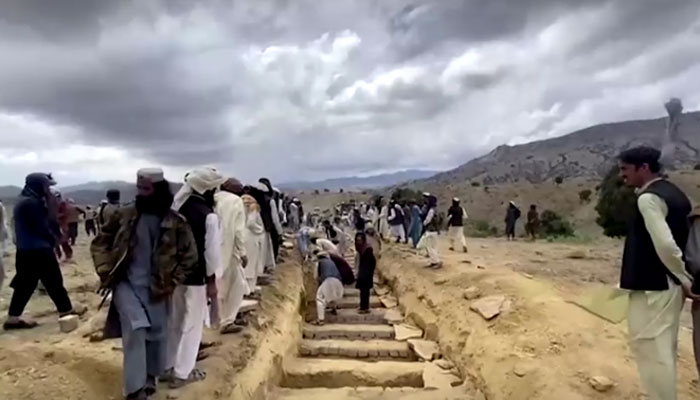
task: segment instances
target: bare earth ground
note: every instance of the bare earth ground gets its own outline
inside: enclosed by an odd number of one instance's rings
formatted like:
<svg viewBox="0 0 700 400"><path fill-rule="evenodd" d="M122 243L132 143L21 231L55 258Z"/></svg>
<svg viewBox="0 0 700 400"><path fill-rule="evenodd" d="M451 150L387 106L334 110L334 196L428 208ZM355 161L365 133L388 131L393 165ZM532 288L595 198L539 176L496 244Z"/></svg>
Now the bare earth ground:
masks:
<svg viewBox="0 0 700 400"><path fill-rule="evenodd" d="M69 400L122 399L122 364L121 341L117 339L93 343L82 336L102 327L106 307L98 314L96 310L101 298L94 293L98 283L90 258L87 239L82 238L76 247L76 264L65 264L62 268L66 286L72 299L87 305L90 311L81 321L81 328L69 334L60 333L55 310L48 296L36 292L25 313L38 320L42 325L35 330L10 333L0 330L0 399L14 400L19 399L35 400L64 399ZM243 334L222 336L215 331L205 331L205 339L222 341L221 346L211 350L211 357L198 364L208 372L207 380L173 392L162 386L156 399L176 398L181 399L207 399L232 398L237 373L243 369L256 350L266 338L276 335L274 323L280 313L289 312L288 306L293 303L290 294L299 291L300 280L292 277L296 263L278 267L275 284L263 288L263 297L259 310ZM0 292L0 317L4 322L11 294L8 280ZM7 272L10 279L14 276L14 256L5 259ZM246 375L249 381L258 381L256 371L248 371ZM261 369L260 374L266 374L269 368Z"/></svg>
<svg viewBox="0 0 700 400"><path fill-rule="evenodd" d="M587 289L603 284L614 285L617 281L620 243L609 241L586 245L539 242L508 242L503 239L469 239L470 253L449 252L445 238L440 243L446 266L441 270L426 269L427 259L404 247L392 246L384 253L379 270L394 288L402 306L424 329L433 323L438 329L438 338L443 351L477 382L489 399L641 399L636 368L628 348L626 336L626 321L616 326L601 319L568 302ZM462 296L468 286L478 286L483 296L502 293L512 302L511 310L488 322L469 309L471 302ZM698 399L700 393L691 381L697 377L688 328L682 328L681 334L678 389L680 399ZM602 374L616 382L616 387L608 393L598 393L589 386L588 378ZM584 251L585 259L569 259L571 253ZM514 369L526 373L521 377L516 376Z"/></svg>

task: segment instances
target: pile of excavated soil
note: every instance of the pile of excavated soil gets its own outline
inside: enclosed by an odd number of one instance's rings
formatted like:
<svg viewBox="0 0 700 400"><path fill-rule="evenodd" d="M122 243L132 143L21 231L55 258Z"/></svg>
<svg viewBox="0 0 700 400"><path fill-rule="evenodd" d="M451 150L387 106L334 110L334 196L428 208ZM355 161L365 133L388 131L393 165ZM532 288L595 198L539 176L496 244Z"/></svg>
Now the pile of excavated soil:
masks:
<svg viewBox="0 0 700 400"><path fill-rule="evenodd" d="M564 399L570 400L597 399L641 399L639 381L634 361L628 348L625 322L615 325L598 318L569 302L576 294L605 283L614 285L616 273L615 262L617 251L613 242L587 246L556 243L511 243L498 239L469 240L470 253L449 252L445 238L440 242L445 265L441 270L426 269L427 259L404 246L388 246L379 265L379 271L393 288L406 315L440 343L443 353L460 367L486 395L489 400ZM688 329L681 332L678 387L680 399L689 400L698 398L695 368ZM499 315L488 321L470 308L479 300L472 297L475 290L482 296L497 296ZM590 379L601 376L610 379L614 386L603 394L592 387ZM465 297L466 288L477 287L469 292L470 301ZM585 252L582 259L579 252L571 259L573 251Z"/></svg>

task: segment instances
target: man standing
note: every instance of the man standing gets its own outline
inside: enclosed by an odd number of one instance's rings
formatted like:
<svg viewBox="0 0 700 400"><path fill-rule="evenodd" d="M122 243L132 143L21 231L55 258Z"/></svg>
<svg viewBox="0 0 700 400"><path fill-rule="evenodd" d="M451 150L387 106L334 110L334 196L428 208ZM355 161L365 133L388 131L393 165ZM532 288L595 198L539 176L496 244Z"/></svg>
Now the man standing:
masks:
<svg viewBox="0 0 700 400"><path fill-rule="evenodd" d="M86 206L85 213L85 230L88 237L96 235L97 233L95 222L96 217L96 213L94 209L90 206Z"/></svg>
<svg viewBox="0 0 700 400"><path fill-rule="evenodd" d="M521 215L521 211L520 210L513 201L510 201L507 209L506 216L504 221L506 226L505 230L508 240L515 240L515 236L516 224Z"/></svg>
<svg viewBox="0 0 700 400"><path fill-rule="evenodd" d="M101 281L101 289L113 291L105 332L105 338L121 336L123 345L123 384L127 399L144 400L155 393L158 379L164 372L164 366L169 299L176 286L182 284L197 264L197 249L189 226L183 217L170 209L173 199L169 185L160 169L142 169L137 172L137 194L135 203L115 210L91 245L91 252L97 273Z"/></svg>
<svg viewBox="0 0 700 400"><path fill-rule="evenodd" d="M87 309L83 306L73 307L63 283L61 271L54 250L57 240L47 206L48 197L52 196L49 188L56 183L45 173L32 173L26 177L25 186L14 209L14 225L17 251L16 256L16 274L10 285L14 290L8 312L8 318L4 325L4 330L19 329L30 329L39 325L34 321L25 320L20 317L40 281L56 307L60 317L72 314L83 314Z"/></svg>
<svg viewBox="0 0 700 400"><path fill-rule="evenodd" d="M74 199L69 198L66 204L65 212L66 216L68 233L68 239L71 246L75 246L78 235L79 234L78 229L80 217L81 214L86 215L85 211L76 205Z"/></svg>
<svg viewBox="0 0 700 400"><path fill-rule="evenodd" d="M400 205L395 201L391 199L389 206L389 212L387 220L391 228L391 234L396 237L396 243L405 242L406 238L404 227L404 214L402 209Z"/></svg>
<svg viewBox="0 0 700 400"><path fill-rule="evenodd" d="M120 191L116 189L111 189L106 192L107 199L106 203L101 204L98 215L98 224L100 228L103 225L109 220L111 215L120 207Z"/></svg>
<svg viewBox="0 0 700 400"><path fill-rule="evenodd" d="M526 232L531 238L535 242L540 222L539 216L536 205L530 205L530 209L527 215Z"/></svg>
<svg viewBox="0 0 700 400"><path fill-rule="evenodd" d="M693 294L700 295L700 206L696 206L691 213L690 220L691 226L688 241L685 250L685 255L687 264L687 268L694 278L693 290ZM693 328L693 333L694 351L697 369L700 375L700 300L694 300L692 304Z"/></svg>
<svg viewBox="0 0 700 400"><path fill-rule="evenodd" d="M430 261L429 268L433 268L437 269L442 267L442 262L440 259L438 248L438 236L439 226L437 220L437 198L433 195L429 195L426 205L426 213L423 220L423 224L425 232L416 248L420 250L425 248L428 254Z"/></svg>
<svg viewBox="0 0 700 400"><path fill-rule="evenodd" d="M373 284L374 273L376 266L376 260L372 247L368 245L367 238L364 232L358 232L355 237L355 246L358 256L358 273L356 282L356 286L360 291L360 304L358 312L361 314L366 314L370 312L369 306L370 302L370 294Z"/></svg>
<svg viewBox="0 0 700 400"><path fill-rule="evenodd" d="M184 184L175 196L172 209L178 210L186 219L192 230L198 255L198 262L195 268L185 279L182 285L176 287L172 297L168 330L168 346L166 368L169 374L171 388L178 388L195 381L203 380L206 376L205 372L195 368L196 360L202 337L203 329L207 314L207 301L218 302L216 277L221 265L221 236L218 218L213 209L215 192L226 180L215 168L200 168L186 174Z"/></svg>
<svg viewBox="0 0 700 400"><path fill-rule="evenodd" d="M272 244L272 248L274 255L274 259L276 264L279 253L279 248L281 244L283 229L279 217L278 196L278 192L275 191L269 179L265 178L260 178L258 182L267 188L267 193L269 204L271 219L271 226L269 231Z"/></svg>
<svg viewBox="0 0 700 400"><path fill-rule="evenodd" d="M221 321L221 333L226 334L237 333L241 331L243 322L236 318L244 297L256 288L250 288L246 280L244 268L247 268L248 260L244 240L246 225L245 207L240 197L243 187L238 180L230 178L222 185L221 190L214 195L215 205L215 212L219 217L221 224L222 243L221 251L223 272L217 278L217 286L219 298Z"/></svg>
<svg viewBox="0 0 700 400"><path fill-rule="evenodd" d="M342 299L344 291L341 275L335 263L329 258L329 254L323 251L316 252L318 260L317 273L318 288L316 297L317 315L316 325L323 325L325 320L325 310L327 306L338 300Z"/></svg>
<svg viewBox="0 0 700 400"><path fill-rule="evenodd" d="M465 210L460 204L460 199L455 197L452 202L452 205L448 211L448 233L451 243L450 250L454 251L455 247L455 242L461 244L463 252L467 253L468 251L464 234L464 220L468 218L468 216Z"/></svg>
<svg viewBox="0 0 700 400"><path fill-rule="evenodd" d="M626 185L635 188L638 196L636 213L628 231L623 254L620 287L630 291L630 301L628 318L630 345L636 359L642 385L651 400L676 400L676 366L679 320L685 296L695 299L700 298L692 293L692 278L686 271L681 248L685 247L689 234L688 219L691 209L690 201L678 187L661 177L660 151L647 147L638 147L622 152L619 156L620 175Z"/></svg>
<svg viewBox="0 0 700 400"><path fill-rule="evenodd" d="M290 229L294 232L298 231L300 227L300 217L299 212L298 199L294 198L289 205L289 215L288 219L289 223L288 225Z"/></svg>

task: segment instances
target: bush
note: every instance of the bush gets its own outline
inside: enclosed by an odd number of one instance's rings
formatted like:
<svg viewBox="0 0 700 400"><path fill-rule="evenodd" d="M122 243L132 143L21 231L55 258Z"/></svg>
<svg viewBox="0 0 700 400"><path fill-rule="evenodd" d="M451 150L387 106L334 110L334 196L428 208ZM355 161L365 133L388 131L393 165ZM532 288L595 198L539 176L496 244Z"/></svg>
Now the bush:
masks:
<svg viewBox="0 0 700 400"><path fill-rule="evenodd" d="M323 189L324 193L329 193L330 191L330 190L326 188L327 189Z"/></svg>
<svg viewBox="0 0 700 400"><path fill-rule="evenodd" d="M590 198L592 194L592 192L590 189L586 189L579 192L579 197L582 202L586 203L590 201Z"/></svg>
<svg viewBox="0 0 700 400"><path fill-rule="evenodd" d="M554 180L557 185L561 185L563 183L564 179L562 176L557 176Z"/></svg>
<svg viewBox="0 0 700 400"><path fill-rule="evenodd" d="M497 236L498 234L498 229L490 225L488 221L480 220L470 220L467 224L470 236L484 238L482 237Z"/></svg>
<svg viewBox="0 0 700 400"><path fill-rule="evenodd" d="M318 189L316 189L315 191L314 189L314 194L319 195L320 193Z"/></svg>
<svg viewBox="0 0 700 400"><path fill-rule="evenodd" d="M423 200L422 192L408 188L398 188L394 190L391 196L391 199L397 202L402 204L411 200L415 201L419 204L421 204Z"/></svg>
<svg viewBox="0 0 700 400"><path fill-rule="evenodd" d="M605 236L614 237L621 237L626 235L627 229L627 225L633 216L636 210L636 197L633 190L625 186L619 176L618 166L614 166L608 173L601 184L599 199L595 209L598 213L597 224L603 228Z"/></svg>
<svg viewBox="0 0 700 400"><path fill-rule="evenodd" d="M547 237L569 237L574 235L574 230L571 223L553 211L549 210L545 210L540 216L541 226L540 231Z"/></svg>
<svg viewBox="0 0 700 400"><path fill-rule="evenodd" d="M481 183L479 182L473 181L475 182L471 182L471 186L474 187L480 187L481 185Z"/></svg>
<svg viewBox="0 0 700 400"><path fill-rule="evenodd" d="M343 187L342 189L341 187L339 190L339 193L343 193L344 191Z"/></svg>
<svg viewBox="0 0 700 400"><path fill-rule="evenodd" d="M700 164L697 164L694 166L694 170L698 171L699 169L700 171Z"/></svg>

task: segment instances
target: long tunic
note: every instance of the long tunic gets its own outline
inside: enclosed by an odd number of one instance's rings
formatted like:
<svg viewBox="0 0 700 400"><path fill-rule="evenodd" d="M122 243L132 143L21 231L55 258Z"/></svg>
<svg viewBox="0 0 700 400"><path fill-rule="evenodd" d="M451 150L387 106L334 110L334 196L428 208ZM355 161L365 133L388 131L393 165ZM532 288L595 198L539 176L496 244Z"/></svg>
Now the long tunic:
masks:
<svg viewBox="0 0 700 400"><path fill-rule="evenodd" d="M264 227L259 211L252 211L247 213L246 218L246 224L243 238L248 258L248 264L244 271L249 284L256 281L258 275L263 273L264 269L263 243L267 236ZM252 286L251 290L256 289Z"/></svg>

